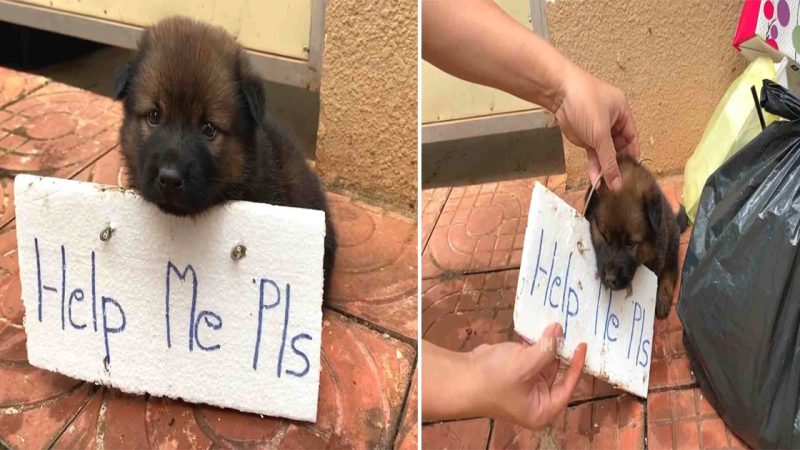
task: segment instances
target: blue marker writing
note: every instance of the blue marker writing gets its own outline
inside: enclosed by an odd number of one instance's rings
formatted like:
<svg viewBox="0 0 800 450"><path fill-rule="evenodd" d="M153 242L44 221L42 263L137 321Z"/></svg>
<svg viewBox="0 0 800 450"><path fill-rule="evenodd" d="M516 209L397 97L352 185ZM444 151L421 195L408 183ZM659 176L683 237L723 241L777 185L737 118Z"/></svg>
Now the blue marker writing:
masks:
<svg viewBox="0 0 800 450"><path fill-rule="evenodd" d="M598 292L596 306L595 318L594 325L594 334L596 337L597 330L597 326L599 319L599 311L600 301L602 290L602 283L598 283Z"/></svg>
<svg viewBox="0 0 800 450"><path fill-rule="evenodd" d="M610 331L609 324L613 323L614 327L617 328L619 327L619 320L616 315L610 312L612 295L613 291L609 290L609 296L607 310L606 314L605 329L604 337L611 342L615 342L617 340L616 336L612 337Z"/></svg>
<svg viewBox="0 0 800 450"><path fill-rule="evenodd" d="M651 344L650 340L645 340L642 344L641 349L644 354L645 359L642 363L640 360L639 365L642 367L646 367L649 362L649 355L647 351Z"/></svg>
<svg viewBox="0 0 800 450"><path fill-rule="evenodd" d="M540 267L541 252L543 244L543 237L544 231L542 228L540 235L540 242L537 257L536 268L534 272L534 276L532 282L530 295L532 296L536 285L536 281L538 274L541 269L544 272Z"/></svg>
<svg viewBox="0 0 800 450"><path fill-rule="evenodd" d="M199 348L205 351L212 351L220 349L220 344L209 346L204 346L201 342L199 336L199 329L198 325L203 318L208 327L214 330L219 330L222 326L222 320L220 316L210 311L203 311L198 314L195 324L195 339Z"/></svg>
<svg viewBox="0 0 800 450"><path fill-rule="evenodd" d="M96 333L97 330L97 322L96 299L96 272L95 257L95 253L93 250L91 253L91 279L92 301L92 310L93 324L93 328Z"/></svg>
<svg viewBox="0 0 800 450"><path fill-rule="evenodd" d="M557 246L557 240L554 244L553 258L552 258L549 272L546 272L547 276L548 274L548 279L545 292L544 295L544 301L546 302L548 298L548 294L551 288L551 282L554 263L556 254Z"/></svg>
<svg viewBox="0 0 800 450"><path fill-rule="evenodd" d="M567 289L568 284L569 280L569 272L570 272L572 252L570 252L568 257L568 261L564 283L565 287L562 291L562 297L561 312L564 312ZM565 334L566 336L566 331Z"/></svg>
<svg viewBox="0 0 800 450"><path fill-rule="evenodd" d="M264 310L274 308L280 304L280 290L278 286L274 281L267 279L261 279L259 287L259 309L257 329L253 361L253 369L257 371L257 367L259 355L263 321L263 314ZM267 284L271 285L275 291L275 302L265 305L264 302L264 289Z"/></svg>
<svg viewBox="0 0 800 450"><path fill-rule="evenodd" d="M65 249L64 245L61 245L62 269L62 285L61 308L61 327L63 331L65 328L65 311L66 289L66 262Z"/></svg>
<svg viewBox="0 0 800 450"><path fill-rule="evenodd" d="M564 332L564 339L567 338L569 318L577 316L579 311L579 298L576 291L570 286L567 298L567 304L565 321ZM571 307L574 303L574 309Z"/></svg>
<svg viewBox="0 0 800 450"><path fill-rule="evenodd" d="M38 243L38 239L34 238L35 249L36 259L37 281L38 295L38 318L39 322L42 322L42 298L43 300L42 284L41 269L40 256Z"/></svg>
<svg viewBox="0 0 800 450"><path fill-rule="evenodd" d="M643 312L641 307L638 302L634 302L634 307L633 318L631 326L631 330L629 340L629 345L627 353L627 358L630 359L630 353L632 346L632 341L634 334L635 326L638 321L643 321ZM639 354L637 349L637 355ZM638 356L637 356L637 360L638 360Z"/></svg>
<svg viewBox="0 0 800 450"><path fill-rule="evenodd" d="M125 314L120 304L112 298L102 297L101 303L102 307L103 325L104 342L106 355L105 360L106 364L110 364L111 360L109 344L109 334L114 334L121 333L125 328L127 323ZM109 327L108 323L107 304L111 304L117 308L120 316L120 324L115 327Z"/></svg>
<svg viewBox="0 0 800 450"><path fill-rule="evenodd" d="M170 281L172 272L174 272L183 284L186 280L188 273L191 272L193 293L192 296L191 311L189 323L189 347L190 351L193 349L195 317L195 306L197 297L198 283L195 271L191 265L187 265L182 272L170 261L167 265L166 281L165 302L166 333L168 348L171 348L170 312L170 292L171 288Z"/></svg>
<svg viewBox="0 0 800 450"><path fill-rule="evenodd" d="M296 344L300 339L308 340L312 340L311 336L302 332L301 334L297 335L292 338L291 345L293 352L304 360L304 369L299 372L296 372L290 369L286 369L286 373L298 377L303 377L309 372L310 366L309 360L305 354L297 348Z"/></svg>
<svg viewBox="0 0 800 450"><path fill-rule="evenodd" d="M288 324L290 304L290 286L287 282L286 287L286 300L283 329L281 345L279 353L277 373L279 378L280 378L286 340Z"/></svg>
<svg viewBox="0 0 800 450"><path fill-rule="evenodd" d="M76 324L73 319L72 315L72 311L73 300L81 303L84 299L84 294L82 290L78 288L74 290L70 295L68 303L68 318L71 326L75 329L82 329L86 327L86 324Z"/></svg>

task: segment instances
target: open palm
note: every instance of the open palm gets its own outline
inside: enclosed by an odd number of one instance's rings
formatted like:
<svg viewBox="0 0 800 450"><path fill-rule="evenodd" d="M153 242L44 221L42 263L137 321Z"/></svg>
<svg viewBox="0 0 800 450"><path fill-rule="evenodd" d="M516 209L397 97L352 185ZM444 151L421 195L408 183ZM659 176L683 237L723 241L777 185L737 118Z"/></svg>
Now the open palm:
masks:
<svg viewBox="0 0 800 450"><path fill-rule="evenodd" d="M556 356L557 339L564 334L560 324L553 324L546 328L538 342L534 345L510 342L494 345L483 345L473 350L474 364L479 375L483 378L479 385L490 387L482 394L483 400L495 417L511 421L527 428L537 428L545 424L566 407L583 370L586 352L586 344L581 344L576 348L571 364L561 383L555 383L559 362Z"/></svg>

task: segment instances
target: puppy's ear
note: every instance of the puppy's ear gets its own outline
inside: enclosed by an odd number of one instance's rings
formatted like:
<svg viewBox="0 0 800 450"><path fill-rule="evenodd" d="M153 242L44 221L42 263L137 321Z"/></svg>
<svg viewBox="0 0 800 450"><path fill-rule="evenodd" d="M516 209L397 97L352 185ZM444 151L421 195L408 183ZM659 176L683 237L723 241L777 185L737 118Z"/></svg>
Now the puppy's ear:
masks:
<svg viewBox="0 0 800 450"><path fill-rule="evenodd" d="M588 219L593 213L595 208L599 201L599 198L603 195L606 188L604 184L601 182L593 192L592 191L591 185L587 190L585 195L583 204L584 204L585 215ZM587 201L589 202L587 205Z"/></svg>
<svg viewBox="0 0 800 450"><path fill-rule="evenodd" d="M247 103L249 113L257 125L260 124L264 118L265 114L266 104L265 94L263 84L259 77L247 76L242 81L242 94Z"/></svg>
<svg viewBox="0 0 800 450"><path fill-rule="evenodd" d="M648 222L652 228L653 231L658 232L661 224L664 212L660 194L656 185L653 186L645 192L644 198L645 208L647 215Z"/></svg>
<svg viewBox="0 0 800 450"><path fill-rule="evenodd" d="M114 95L117 100L123 99L127 94L128 90L133 74L133 63L126 63L118 69L115 78Z"/></svg>

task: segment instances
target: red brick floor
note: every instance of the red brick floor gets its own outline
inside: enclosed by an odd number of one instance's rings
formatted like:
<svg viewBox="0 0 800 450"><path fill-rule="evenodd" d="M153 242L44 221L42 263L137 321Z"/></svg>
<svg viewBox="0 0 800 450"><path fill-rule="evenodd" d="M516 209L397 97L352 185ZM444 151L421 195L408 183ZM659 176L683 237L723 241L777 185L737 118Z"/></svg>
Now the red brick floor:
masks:
<svg viewBox="0 0 800 450"><path fill-rule="evenodd" d="M421 204L423 236L422 263L421 334L424 339L453 350L468 351L483 343L495 343L515 339L512 315L521 251L532 187L538 181L557 193L576 209L582 210L585 191L565 192L565 175L553 176L456 188L441 188L423 192ZM703 398L689 369L688 358L682 343L682 327L673 308L666 320L656 321L649 396L644 401L613 388L605 382L583 374L569 407L546 428L532 431L507 423L484 418L422 425L422 448L608 449L683 448L692 449L744 447ZM674 209L678 209L682 188L682 176L660 179L660 184ZM690 230L681 236L681 265L686 253Z"/></svg>
<svg viewBox="0 0 800 450"><path fill-rule="evenodd" d="M13 175L23 172L123 185L125 178L118 148L118 128L121 117L120 105L112 100L40 77L0 68L0 448L142 448L187 447L320 448L324 447L389 448L395 446L406 449L417 447L416 346L417 324L416 268L417 222L336 194L328 194L341 245L329 297L324 308L319 412L316 424L288 421L156 397L128 395L35 368L27 363L17 262L13 196Z"/></svg>

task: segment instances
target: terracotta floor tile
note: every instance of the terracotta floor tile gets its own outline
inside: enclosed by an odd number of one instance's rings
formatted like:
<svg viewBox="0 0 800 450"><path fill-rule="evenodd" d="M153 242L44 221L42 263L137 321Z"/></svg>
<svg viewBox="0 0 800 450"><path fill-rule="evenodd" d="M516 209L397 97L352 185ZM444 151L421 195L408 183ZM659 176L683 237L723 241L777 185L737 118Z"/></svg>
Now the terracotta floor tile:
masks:
<svg viewBox="0 0 800 450"><path fill-rule="evenodd" d="M25 343L25 333L21 326L3 320L0 324L0 409L16 407L20 405L44 402L51 398L63 396L78 387L81 382L56 373L40 370L28 364Z"/></svg>
<svg viewBox="0 0 800 450"><path fill-rule="evenodd" d="M566 190L567 175L565 174L549 175L547 176L546 187L557 195L562 196L565 194Z"/></svg>
<svg viewBox="0 0 800 450"><path fill-rule="evenodd" d="M700 448L700 439L698 425L695 421L681 421L674 424L674 430L676 438L676 449L684 450L694 450Z"/></svg>
<svg viewBox="0 0 800 450"><path fill-rule="evenodd" d="M564 193L561 197L565 202L580 213L583 213L584 206L587 190L588 189L581 189L579 190L575 190L569 191Z"/></svg>
<svg viewBox="0 0 800 450"><path fill-rule="evenodd" d="M426 449L485 449L489 437L490 427L490 419L479 419L465 420L431 424L424 424L422 427L422 435L421 448Z"/></svg>
<svg viewBox="0 0 800 450"><path fill-rule="evenodd" d="M336 194L329 194L331 213L338 235L339 247L330 291L326 300L326 305L364 319L384 329L398 333L412 340L417 339L417 225L414 221Z"/></svg>
<svg viewBox="0 0 800 450"><path fill-rule="evenodd" d="M0 408L0 446L7 445L13 448L25 449L30 448L48 448L89 399L94 387L84 383L80 385L75 389L53 398L30 404L16 406L12 408Z"/></svg>
<svg viewBox="0 0 800 450"><path fill-rule="evenodd" d="M669 391L662 392L650 393L647 398L648 406L648 420L654 422L671 419L672 415L672 397Z"/></svg>
<svg viewBox="0 0 800 450"><path fill-rule="evenodd" d="M319 413L315 424L276 419L198 404L194 405L171 399L128 395L113 389L107 390L101 407L95 400L85 407L55 447L71 447L71 443L95 441L99 432L105 448L222 447L266 447L312 448L329 447L387 448L393 446L415 357L415 350L407 344L369 329L336 313L325 311L323 318L322 361Z"/></svg>
<svg viewBox="0 0 800 450"><path fill-rule="evenodd" d="M694 386L695 380L689 366L689 359L682 341L683 330L674 305L667 318L655 321L654 327L653 352L651 366L649 390L655 389Z"/></svg>
<svg viewBox="0 0 800 450"><path fill-rule="evenodd" d="M648 438L647 436L648 449L659 450L671 450L676 447L673 442L673 428L671 423L667 423L665 424L648 424Z"/></svg>
<svg viewBox="0 0 800 450"><path fill-rule="evenodd" d="M421 330L422 338L449 349L462 351L466 351L485 343L495 343L507 341L512 337L512 310L518 271L509 269L508 271L462 276L446 280L422 280L422 305Z"/></svg>
<svg viewBox="0 0 800 450"><path fill-rule="evenodd" d="M118 128L121 117L121 106L112 99L57 83L51 84L2 109L13 115L0 126L6 131L21 138L12 149L6 148L0 158L0 168L13 173L20 172L65 176L75 173L93 158L112 148L118 142ZM86 115L87 110L94 114Z"/></svg>
<svg viewBox="0 0 800 450"><path fill-rule="evenodd" d="M571 402L583 401L620 394L622 391L613 387L603 380L595 377L586 373L583 373L573 394ZM561 362L557 376L556 382L560 382L568 367L567 363Z"/></svg>
<svg viewBox="0 0 800 450"><path fill-rule="evenodd" d="M96 424L103 404L106 391L105 389L100 389L94 393L75 419L69 425L57 439L53 449L72 449L95 450L97 441L96 436Z"/></svg>
<svg viewBox="0 0 800 450"><path fill-rule="evenodd" d="M445 188L425 189L421 191L421 196L422 204L420 205L421 217L422 243L423 251L427 244L430 236L443 208L452 188L446 186Z"/></svg>
<svg viewBox="0 0 800 450"><path fill-rule="evenodd" d="M0 151L0 170L5 173L30 173L62 177L72 176L91 162L117 145L119 124L121 120L121 105L109 98L35 76L2 68L0 72ZM13 217L13 181L10 177L0 178L0 226L7 224Z"/></svg>
<svg viewBox="0 0 800 450"><path fill-rule="evenodd" d="M395 442L395 450L416 450L418 446L418 366L416 367L405 403L405 411Z"/></svg>
<svg viewBox="0 0 800 450"><path fill-rule="evenodd" d="M668 387L691 386L695 384L695 380L689 366L688 356L683 345L683 330L682 325L677 315L677 304L680 294L681 272L680 270L673 297L673 304L667 318L662 320L656 320L654 324L653 355L650 377L650 389L657 389ZM691 227L681 235L681 243L679 249L679 267L682 267L688 248L688 243L691 233ZM678 193L678 199L682 191L682 177L671 177L670 182L673 186L672 191Z"/></svg>
<svg viewBox="0 0 800 450"><path fill-rule="evenodd" d="M0 108L7 106L10 103L18 100L33 91L45 85L49 80L45 77L29 74L2 67L0 67ZM4 116L0 114L0 119Z"/></svg>
<svg viewBox="0 0 800 450"><path fill-rule="evenodd" d="M3 320L0 324L0 448L4 443L14 448L45 448L53 441L79 410L97 388L76 380L51 372L38 369L28 364L25 343L25 334L21 326Z"/></svg>
<svg viewBox="0 0 800 450"><path fill-rule="evenodd" d="M22 327L24 310L21 298L21 290L17 254L16 230L13 222L0 230L0 319L8 321Z"/></svg>
<svg viewBox="0 0 800 450"><path fill-rule="evenodd" d="M726 428L722 419L716 418L718 419L706 419L700 422L700 430L702 442L700 447L703 449L723 449L730 448Z"/></svg>
<svg viewBox="0 0 800 450"><path fill-rule="evenodd" d="M648 439L649 448L685 449L740 448L745 446L726 428L724 423L702 397L702 391L698 388L672 390L650 394L647 401Z"/></svg>
<svg viewBox="0 0 800 450"><path fill-rule="evenodd" d="M502 421L495 421L489 449L545 449L549 448L590 449L644 449L644 402L627 395L620 395L612 398L583 403L569 408L554 419L551 425L535 431L528 430Z"/></svg>
<svg viewBox="0 0 800 450"><path fill-rule="evenodd" d="M462 273L495 269L516 268L520 265L522 241L517 239L507 240L500 237L524 235L532 189L535 181L546 183L545 177L452 188L427 245L423 252L421 269L424 278L433 278L445 273Z"/></svg>
<svg viewBox="0 0 800 450"><path fill-rule="evenodd" d="M115 147L96 161L88 165L76 174L73 179L107 185L123 187L128 187L129 185L127 178L127 171L124 165L119 147Z"/></svg>
<svg viewBox="0 0 800 450"><path fill-rule="evenodd" d="M14 213L13 203L14 201L13 182L13 178L7 177L0 177L0 228L7 225L13 219Z"/></svg>

